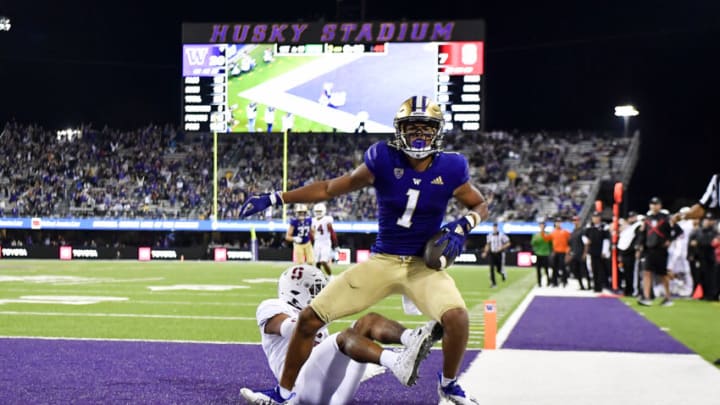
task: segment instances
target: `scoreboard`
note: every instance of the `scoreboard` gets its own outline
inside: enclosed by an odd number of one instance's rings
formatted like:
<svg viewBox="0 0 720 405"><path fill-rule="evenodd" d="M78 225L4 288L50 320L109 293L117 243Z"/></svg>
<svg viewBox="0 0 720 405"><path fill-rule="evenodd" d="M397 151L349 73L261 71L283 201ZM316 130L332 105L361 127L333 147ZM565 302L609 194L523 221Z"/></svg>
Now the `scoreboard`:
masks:
<svg viewBox="0 0 720 405"><path fill-rule="evenodd" d="M183 73L183 126L185 131L218 132L227 132L227 122L226 118L227 104L227 64L225 56L225 45L214 45L208 46L186 45L183 50L184 54Z"/></svg>
<svg viewBox="0 0 720 405"><path fill-rule="evenodd" d="M186 131L213 132L239 132L278 131L291 124L294 132L315 131L353 132L361 126L369 132L393 132L392 119L399 103L411 95L429 95L443 108L447 130L477 131L483 129L484 101L484 23L479 20L468 21L369 23L183 24L182 123Z"/></svg>

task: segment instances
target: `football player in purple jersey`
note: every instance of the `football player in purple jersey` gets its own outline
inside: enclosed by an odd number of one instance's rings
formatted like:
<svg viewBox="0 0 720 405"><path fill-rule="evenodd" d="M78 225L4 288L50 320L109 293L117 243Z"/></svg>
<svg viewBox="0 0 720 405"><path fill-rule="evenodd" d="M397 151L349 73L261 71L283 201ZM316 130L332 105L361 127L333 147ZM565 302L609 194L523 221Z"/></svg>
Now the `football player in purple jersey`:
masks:
<svg viewBox="0 0 720 405"><path fill-rule="evenodd" d="M313 251L312 241L314 237L312 225L312 219L308 214L308 209L306 204L296 204L294 208L296 216L291 219L287 230L285 240L293 243L293 262L300 264L306 263L309 264L314 264L315 261Z"/></svg>
<svg viewBox="0 0 720 405"><path fill-rule="evenodd" d="M456 404L473 404L477 402L463 391L456 380L466 348L469 334L468 310L454 282L447 272L430 269L422 259L425 243L440 230L445 233L436 244L448 242L443 255L456 257L462 250L467 235L482 220L488 217L487 201L470 180L467 160L462 154L443 152L443 113L440 107L428 97L413 96L402 103L394 119L396 132L393 140L376 142L365 151L364 162L348 174L328 180L320 181L283 193L277 192L249 197L241 210L241 217L252 215L274 205L323 201L372 185L376 191L379 227L371 258L344 271L317 296L299 315L298 322L290 342L280 384L264 401L271 404L285 403L290 396L299 372L311 352L316 332L331 321L361 312L391 294L402 294L410 298L424 315L441 323L444 329L442 348L444 358L442 371L438 373L438 394ZM469 209L465 215L443 226L442 222L449 202L453 197Z"/></svg>

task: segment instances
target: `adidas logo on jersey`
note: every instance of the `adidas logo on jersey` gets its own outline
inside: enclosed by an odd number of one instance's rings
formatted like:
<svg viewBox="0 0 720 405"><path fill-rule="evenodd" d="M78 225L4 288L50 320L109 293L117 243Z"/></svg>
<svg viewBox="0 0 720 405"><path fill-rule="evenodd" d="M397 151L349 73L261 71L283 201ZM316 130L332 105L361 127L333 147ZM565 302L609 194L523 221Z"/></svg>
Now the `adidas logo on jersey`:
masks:
<svg viewBox="0 0 720 405"><path fill-rule="evenodd" d="M431 184L438 185L444 185L444 184L443 180L441 176L439 176L437 177L431 181Z"/></svg>

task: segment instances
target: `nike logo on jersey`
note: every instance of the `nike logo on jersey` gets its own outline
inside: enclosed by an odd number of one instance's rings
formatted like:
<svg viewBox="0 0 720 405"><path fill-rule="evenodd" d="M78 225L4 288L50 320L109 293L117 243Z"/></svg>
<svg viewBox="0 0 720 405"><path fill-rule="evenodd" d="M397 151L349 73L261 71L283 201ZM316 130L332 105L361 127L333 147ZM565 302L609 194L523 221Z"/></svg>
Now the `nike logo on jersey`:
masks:
<svg viewBox="0 0 720 405"><path fill-rule="evenodd" d="M413 181L414 185L419 185L421 183L421 179L413 178Z"/></svg>
<svg viewBox="0 0 720 405"><path fill-rule="evenodd" d="M431 184L438 185L444 185L444 183L442 177L443 176L439 176L437 177L431 181Z"/></svg>

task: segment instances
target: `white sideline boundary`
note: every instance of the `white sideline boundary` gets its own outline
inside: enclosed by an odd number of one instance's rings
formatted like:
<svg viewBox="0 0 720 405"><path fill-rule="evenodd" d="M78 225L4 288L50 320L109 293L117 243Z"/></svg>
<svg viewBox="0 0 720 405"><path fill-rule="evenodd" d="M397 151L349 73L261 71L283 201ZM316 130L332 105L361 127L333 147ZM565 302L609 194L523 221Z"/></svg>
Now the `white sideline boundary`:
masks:
<svg viewBox="0 0 720 405"><path fill-rule="evenodd" d="M534 405L578 404L589 405L635 405L639 403L658 405L717 405L717 388L720 384L720 371L697 354L668 354L613 352L559 351L498 349L482 351L459 378L459 382L466 392L478 399L481 404ZM599 293L578 290L571 279L571 288L533 288L504 324L496 336L497 347L501 347L535 296L571 296L594 297Z"/></svg>

